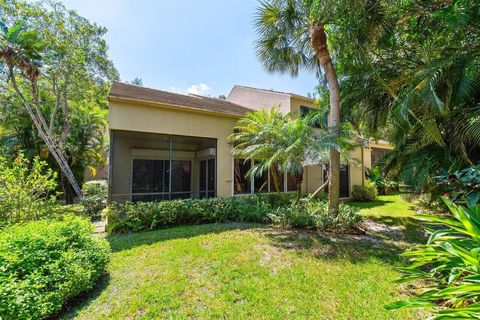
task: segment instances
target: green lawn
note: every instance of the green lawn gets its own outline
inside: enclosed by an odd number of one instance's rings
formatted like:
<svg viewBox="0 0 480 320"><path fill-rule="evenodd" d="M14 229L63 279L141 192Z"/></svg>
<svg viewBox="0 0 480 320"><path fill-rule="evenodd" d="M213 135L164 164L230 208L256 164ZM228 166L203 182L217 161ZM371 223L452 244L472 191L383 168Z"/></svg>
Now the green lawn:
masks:
<svg viewBox="0 0 480 320"><path fill-rule="evenodd" d="M112 253L109 274L91 294L75 304L61 317L65 319L213 319L374 319L412 319L420 317L411 311L401 311L391 312L384 310L383 305L401 297L401 290L393 282L399 275L396 269L401 263L398 257L399 247L388 241L383 248L373 248L348 236L321 235L315 232L281 230L258 225L240 224L220 224L171 228L158 231L111 237ZM379 202L361 210L366 216L385 219L385 217L404 218L412 215L408 205L402 202L399 196L380 197Z"/></svg>

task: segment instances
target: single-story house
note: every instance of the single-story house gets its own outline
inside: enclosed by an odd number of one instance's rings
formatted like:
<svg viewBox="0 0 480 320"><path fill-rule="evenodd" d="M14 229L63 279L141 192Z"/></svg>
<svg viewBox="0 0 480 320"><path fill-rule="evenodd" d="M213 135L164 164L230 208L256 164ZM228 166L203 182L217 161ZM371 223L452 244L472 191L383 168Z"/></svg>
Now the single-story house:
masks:
<svg viewBox="0 0 480 320"><path fill-rule="evenodd" d="M249 179L245 176L252 164L241 159L234 159L231 152L231 147L227 140L239 118L247 112L277 105L282 113L293 112L299 114L306 114L310 108L315 108L314 100L296 94L239 86L235 86L225 100L195 95L183 95L119 82L115 82L112 86L109 97L109 131L110 139L109 162L109 199L116 202L162 200L188 198L227 197L244 194L273 192L279 188L284 192L294 191L295 187L288 175L281 173L280 179L276 179L275 189L271 173ZM387 144L377 144L371 145L367 144L352 151L351 157L358 159L359 165L343 165L341 171L341 196L346 198L350 197L353 185L362 185L365 179L364 168L372 166L372 151L379 149L374 155L378 161L379 153L392 148ZM320 165L305 168L304 178L302 188L304 192L312 192L322 185L325 178L326 167Z"/></svg>

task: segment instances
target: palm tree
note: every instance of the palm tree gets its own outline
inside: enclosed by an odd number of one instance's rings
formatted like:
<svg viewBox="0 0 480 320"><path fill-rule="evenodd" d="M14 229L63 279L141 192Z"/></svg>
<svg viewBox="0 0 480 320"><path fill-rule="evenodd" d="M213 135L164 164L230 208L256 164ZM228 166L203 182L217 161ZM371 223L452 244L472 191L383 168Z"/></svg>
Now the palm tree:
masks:
<svg viewBox="0 0 480 320"><path fill-rule="evenodd" d="M321 66L324 72L330 95L330 111L328 121L329 128L334 136L339 136L340 116L340 90L336 72L327 44L326 23L332 20L327 16L332 12L329 7L331 1L309 0L270 0L261 2L256 18L256 27L259 38L256 46L258 58L263 62L265 69L269 72L288 72L293 76L297 76L301 66L311 70L317 70L317 65ZM328 200L329 210L333 213L337 213L339 204L340 166L340 151L333 146L329 153L329 196Z"/></svg>
<svg viewBox="0 0 480 320"><path fill-rule="evenodd" d="M392 176L397 176L420 191L427 191L435 182L435 176L480 162L480 3L476 1L462 1L449 1L409 3L391 2L388 11L397 13L391 16L387 32L377 34L377 44L362 53L362 59L352 60L342 66L348 76L342 84L344 110L353 110L362 120L365 128L372 133L381 129L396 147L385 159L384 172Z"/></svg>
<svg viewBox="0 0 480 320"><path fill-rule="evenodd" d="M74 190L78 197L82 197L81 190L67 161L63 147L58 142L48 125L42 113L38 94L37 81L40 74L41 63L41 44L35 31L24 31L24 22L20 21L9 28L2 22L0 22L0 60L4 61L7 67L9 80L36 128L39 135L45 143L49 151L58 164L62 172ZM20 75L30 84L32 103L30 103L22 92L17 81L16 70L20 70Z"/></svg>
<svg viewBox="0 0 480 320"><path fill-rule="evenodd" d="M270 109L248 113L238 121L234 129L234 133L228 139L233 145L233 153L236 157L245 159L249 161L254 160L254 164L248 174L252 176L259 176L273 168L277 170L284 170L293 177L296 185L298 202L301 196L301 186L303 179L304 166L317 165L327 160L327 150L336 144L335 138L327 132L315 132L310 124L310 119L293 118L290 114L282 115L276 106Z"/></svg>

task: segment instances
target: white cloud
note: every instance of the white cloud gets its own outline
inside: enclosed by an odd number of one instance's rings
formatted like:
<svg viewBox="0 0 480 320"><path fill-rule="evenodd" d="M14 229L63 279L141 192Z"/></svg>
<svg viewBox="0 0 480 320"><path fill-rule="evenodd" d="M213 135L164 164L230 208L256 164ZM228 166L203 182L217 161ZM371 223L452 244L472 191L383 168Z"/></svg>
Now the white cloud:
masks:
<svg viewBox="0 0 480 320"><path fill-rule="evenodd" d="M164 90L174 93L181 94L191 94L207 96L211 89L207 84L201 83L197 83L199 84L194 84L189 87L188 89L184 89L176 87L170 87Z"/></svg>
<svg viewBox="0 0 480 320"><path fill-rule="evenodd" d="M174 87L170 87L166 89L166 91L179 94L186 94L188 93L187 90Z"/></svg>
<svg viewBox="0 0 480 320"><path fill-rule="evenodd" d="M206 95L211 89L209 86L203 83L198 83L200 84L195 84L189 87L187 91L190 94L202 95Z"/></svg>

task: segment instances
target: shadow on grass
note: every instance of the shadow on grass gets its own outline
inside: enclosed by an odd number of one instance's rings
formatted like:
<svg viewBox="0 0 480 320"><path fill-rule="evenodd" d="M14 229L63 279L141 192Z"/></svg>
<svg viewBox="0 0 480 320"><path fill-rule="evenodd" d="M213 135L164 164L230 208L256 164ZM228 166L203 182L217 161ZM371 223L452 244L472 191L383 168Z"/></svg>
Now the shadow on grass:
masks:
<svg viewBox="0 0 480 320"><path fill-rule="evenodd" d="M370 216L369 219L378 223L384 224L388 226L397 227L402 227L401 231L403 232L404 236L403 240L412 245L424 243L425 241L424 229L424 225L417 219L413 217L402 217L384 216L376 217Z"/></svg>
<svg viewBox="0 0 480 320"><path fill-rule="evenodd" d="M394 203L394 201L388 200L383 200L377 199L377 200L366 202L348 202L348 204L356 208L361 209L371 209L371 208L384 206L388 204Z"/></svg>
<svg viewBox="0 0 480 320"><path fill-rule="evenodd" d="M220 223L218 224L212 224L196 225L173 227L151 231L127 234L110 235L106 238L110 243L112 252L117 252L144 245L148 245L159 242L177 239L183 239L192 238L201 235L216 233L217 234L227 231L236 229L243 230L258 227L263 225L248 223Z"/></svg>
<svg viewBox="0 0 480 320"><path fill-rule="evenodd" d="M107 287L110 282L110 275L107 273L99 279L93 289L74 298L67 303L59 313L50 317L46 318L51 320L56 319L74 319L77 314L85 307L86 307L101 294L103 290Z"/></svg>
<svg viewBox="0 0 480 320"><path fill-rule="evenodd" d="M399 255L411 245L410 241L404 242L396 241L391 238L373 235L339 234L327 233L315 231L296 230L290 229L266 229L262 232L268 237L273 240L273 245L284 249L297 250L301 255L304 251L309 254L313 254L316 258L324 260L347 260L351 263L355 264L362 263L374 260L383 262L394 265L398 265L406 260ZM411 230L412 234L420 231L415 231Z"/></svg>

